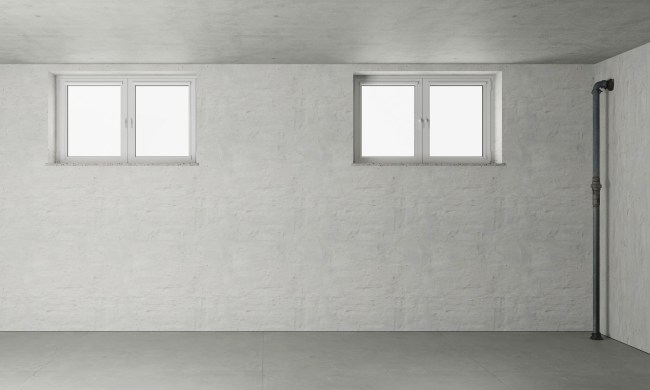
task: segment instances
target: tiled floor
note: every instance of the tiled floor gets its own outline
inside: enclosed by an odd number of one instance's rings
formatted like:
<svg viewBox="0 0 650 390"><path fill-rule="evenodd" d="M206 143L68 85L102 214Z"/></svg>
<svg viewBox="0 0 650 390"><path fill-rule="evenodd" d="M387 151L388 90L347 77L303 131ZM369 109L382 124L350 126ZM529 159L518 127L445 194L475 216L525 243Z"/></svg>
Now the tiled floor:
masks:
<svg viewBox="0 0 650 390"><path fill-rule="evenodd" d="M639 390L650 389L650 355L612 340L592 342L588 333L503 332L499 333L452 332L237 332L107 332L95 333L73 332L0 333L0 390L126 390L130 389L235 390L319 390L323 389L412 390L493 390L575 390L586 389Z"/></svg>

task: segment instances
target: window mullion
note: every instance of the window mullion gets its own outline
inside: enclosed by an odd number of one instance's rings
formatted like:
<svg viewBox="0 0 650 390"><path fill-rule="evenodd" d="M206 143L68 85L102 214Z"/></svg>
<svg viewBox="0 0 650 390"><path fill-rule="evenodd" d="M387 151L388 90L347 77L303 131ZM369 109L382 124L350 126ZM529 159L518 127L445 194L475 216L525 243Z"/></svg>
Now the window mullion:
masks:
<svg viewBox="0 0 650 390"><path fill-rule="evenodd" d="M415 100L414 103L416 123L416 129L417 129L414 140L415 142L415 158L420 162L422 162L423 155L422 142L424 127L424 118L422 108L422 80L418 79L416 82Z"/></svg>
<svg viewBox="0 0 650 390"><path fill-rule="evenodd" d="M422 89L422 97L421 102L422 112L422 116L424 119L422 134L422 155L421 162L425 162L428 160L430 152L429 153L430 131L430 125L431 123L430 118L429 95L429 81L425 78L421 79Z"/></svg>
<svg viewBox="0 0 650 390"><path fill-rule="evenodd" d="M127 135L126 139L127 149L127 162L134 162L135 160L135 90L135 86L134 82L130 79L126 79L128 93L127 94Z"/></svg>

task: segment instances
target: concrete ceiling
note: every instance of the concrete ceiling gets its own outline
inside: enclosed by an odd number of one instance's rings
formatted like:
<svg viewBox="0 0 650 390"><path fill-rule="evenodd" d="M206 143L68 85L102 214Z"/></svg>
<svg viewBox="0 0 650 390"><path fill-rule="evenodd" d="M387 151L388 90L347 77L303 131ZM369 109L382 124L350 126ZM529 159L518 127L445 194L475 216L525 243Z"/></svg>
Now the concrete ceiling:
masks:
<svg viewBox="0 0 650 390"><path fill-rule="evenodd" d="M595 63L650 41L650 0L145 0L3 0L0 4L0 63Z"/></svg>

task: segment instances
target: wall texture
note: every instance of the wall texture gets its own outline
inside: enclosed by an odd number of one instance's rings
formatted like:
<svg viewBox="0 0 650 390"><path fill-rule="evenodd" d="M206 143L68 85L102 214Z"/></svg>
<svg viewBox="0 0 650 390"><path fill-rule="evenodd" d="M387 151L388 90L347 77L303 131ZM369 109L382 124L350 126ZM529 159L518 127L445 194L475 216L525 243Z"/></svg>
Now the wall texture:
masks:
<svg viewBox="0 0 650 390"><path fill-rule="evenodd" d="M614 78L616 83L615 90L603 98L603 104L607 104L605 119L607 148L607 180L605 187L608 196L609 240L607 272L609 285L607 297L608 303L608 330L609 336L650 353L650 168L650 133L649 129L650 117L650 45L646 45L596 65L597 79Z"/></svg>
<svg viewBox="0 0 650 390"><path fill-rule="evenodd" d="M591 308L590 91L594 66L570 65L441 66L283 65L115 66L1 65L0 78L0 330L589 330ZM506 166L352 166L352 72L372 70L503 70L503 153ZM68 70L121 70L189 70L197 72L197 150L199 166L47 166L49 72ZM631 126L627 137L614 141L614 150L632 152L644 146L630 135L641 128ZM647 231L647 208L628 216L646 228L629 233L639 240ZM617 168L640 168L645 154L631 153ZM619 179L640 190L641 171L632 170ZM630 240L629 256L641 261L645 242ZM644 191L628 191L629 203L644 195Z"/></svg>

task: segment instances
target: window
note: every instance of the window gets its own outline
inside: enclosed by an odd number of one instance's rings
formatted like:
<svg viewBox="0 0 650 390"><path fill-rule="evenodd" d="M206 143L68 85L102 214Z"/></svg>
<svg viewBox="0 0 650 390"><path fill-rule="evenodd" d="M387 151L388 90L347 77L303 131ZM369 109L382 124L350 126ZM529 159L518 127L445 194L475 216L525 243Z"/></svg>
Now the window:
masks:
<svg viewBox="0 0 650 390"><path fill-rule="evenodd" d="M368 75L355 77L355 115L354 154L355 162L401 163L492 163L492 119L494 74L465 75Z"/></svg>
<svg viewBox="0 0 650 390"><path fill-rule="evenodd" d="M194 78L186 76L57 76L57 125L56 130L58 162L101 163L186 163L195 161Z"/></svg>

